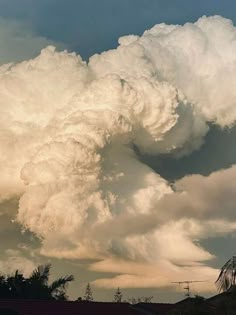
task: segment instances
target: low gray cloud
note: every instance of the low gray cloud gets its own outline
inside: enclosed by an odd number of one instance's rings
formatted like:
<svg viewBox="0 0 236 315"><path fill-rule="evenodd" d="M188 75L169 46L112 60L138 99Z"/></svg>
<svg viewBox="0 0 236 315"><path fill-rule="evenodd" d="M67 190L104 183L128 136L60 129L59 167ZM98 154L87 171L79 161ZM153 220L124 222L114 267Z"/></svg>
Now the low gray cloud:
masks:
<svg viewBox="0 0 236 315"><path fill-rule="evenodd" d="M159 210L167 217L172 219L184 217L188 217L200 219L225 219L231 222L236 220L236 215L235 211L236 207L236 197L235 193L236 189L236 166L232 166L231 168L215 172L206 177L199 175L186 176L175 183L174 187L175 193L163 197L161 201L157 205L157 212Z"/></svg>
<svg viewBox="0 0 236 315"><path fill-rule="evenodd" d="M0 64L3 64L13 62L17 62L32 58L37 56L44 47L53 44L59 48L63 48L63 45L59 42L57 43L42 36L35 34L30 28L29 24L23 21L17 20L12 20L0 18Z"/></svg>

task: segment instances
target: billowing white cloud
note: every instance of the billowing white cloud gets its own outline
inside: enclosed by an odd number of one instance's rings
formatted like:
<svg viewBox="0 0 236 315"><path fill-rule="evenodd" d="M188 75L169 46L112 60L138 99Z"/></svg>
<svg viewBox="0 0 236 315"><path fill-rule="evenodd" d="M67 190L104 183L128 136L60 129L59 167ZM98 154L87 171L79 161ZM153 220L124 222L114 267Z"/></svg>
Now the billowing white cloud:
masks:
<svg viewBox="0 0 236 315"><path fill-rule="evenodd" d="M146 286L150 285L149 269L163 262L167 274L169 268L176 268L173 274L177 277L181 264L189 273L188 265L197 266L196 276L201 270L215 276L216 270L205 266L203 262L213 258L211 254L199 246L198 241L214 231L214 235L235 230L234 215L231 219L232 224L227 228L227 217L196 215L197 209L191 207L188 216L184 208L178 209L174 201L179 199L180 192L174 192L170 184L137 158L136 152L157 156L164 153L177 157L188 154L200 147L208 130L207 122L213 122L223 127L230 127L236 120L235 100L236 62L235 29L231 22L220 17L202 18L194 24L179 26L158 25L141 36L128 36L119 40L120 45L117 49L93 56L87 65L78 55L66 52L58 52L51 46L43 50L37 58L14 65L0 66L0 148L3 153L0 157L0 199L6 199L13 195L21 196L17 220L42 239L41 253L48 256L72 258L92 258L112 262L123 260L129 265L147 263ZM98 284L111 285L123 280L123 286L140 286L144 281L139 279L143 272L135 274L135 278L123 269L122 275L107 283L101 280ZM198 185L197 180L184 179L176 184L175 189L182 185L183 193L205 198L201 188L190 188ZM170 278L157 276L151 286L167 285ZM207 180L206 186L211 185L211 179ZM95 264L93 268L101 265Z"/></svg>

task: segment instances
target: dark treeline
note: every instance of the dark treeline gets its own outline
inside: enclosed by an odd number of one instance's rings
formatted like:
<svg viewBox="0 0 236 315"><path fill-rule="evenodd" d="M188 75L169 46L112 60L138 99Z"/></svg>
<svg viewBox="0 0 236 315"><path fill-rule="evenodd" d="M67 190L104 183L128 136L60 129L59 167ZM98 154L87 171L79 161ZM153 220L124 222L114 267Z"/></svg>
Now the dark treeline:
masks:
<svg viewBox="0 0 236 315"><path fill-rule="evenodd" d="M0 298L9 299L31 299L54 300L68 300L68 297L66 293L67 285L75 279L72 275L60 277L51 283L49 283L49 279L51 267L50 263L45 265L40 265L32 272L30 276L26 277L20 272L17 269L14 274L10 275L0 275ZM118 287L115 293L113 302L119 303L126 302L132 304L143 302L150 303L152 298L153 297L145 297L131 298L123 299L123 295ZM94 300L92 290L90 283L88 283L85 292L84 296L77 299L78 302L93 302Z"/></svg>
<svg viewBox="0 0 236 315"><path fill-rule="evenodd" d="M69 283L75 279L72 275L63 276L49 283L49 279L51 267L50 263L45 265L40 265L27 277L17 270L14 274L10 275L0 274L0 299L30 299L53 300L67 300L68 298L66 291ZM211 306L214 305L216 310L221 309L225 311L225 314L236 314L236 256L231 257L221 269L216 282L220 294L216 296L215 302L198 296L194 298L190 298L190 305L186 310L186 304L181 314L187 315L204 314L212 314ZM138 297L124 298L119 287L114 293L113 302L118 303L143 304L151 303L153 297ZM94 299L90 283L88 283L85 290L84 296L77 299L76 302L93 302ZM179 314L179 307L169 314L174 315Z"/></svg>
<svg viewBox="0 0 236 315"><path fill-rule="evenodd" d="M56 280L49 284L49 280L51 264L46 265L42 266L41 265L36 268L29 277L26 277L21 273L17 270L13 275L0 275L0 298L15 299L38 299L61 300L65 300L68 298L66 294L66 288L68 283L75 279L72 275L62 277Z"/></svg>

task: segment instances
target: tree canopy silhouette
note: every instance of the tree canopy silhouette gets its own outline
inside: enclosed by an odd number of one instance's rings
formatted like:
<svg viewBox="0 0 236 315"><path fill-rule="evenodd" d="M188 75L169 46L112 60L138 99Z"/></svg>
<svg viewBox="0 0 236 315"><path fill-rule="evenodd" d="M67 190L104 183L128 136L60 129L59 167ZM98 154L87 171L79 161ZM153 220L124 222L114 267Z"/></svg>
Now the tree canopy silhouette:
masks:
<svg viewBox="0 0 236 315"><path fill-rule="evenodd" d="M51 264L47 264L45 265L41 265L36 268L28 278L24 277L22 273L17 270L13 275L0 275L0 298L10 298L33 299L39 299L62 300L67 300L66 292L67 284L75 279L72 275L61 277L49 284L49 278L50 274Z"/></svg>
<svg viewBox="0 0 236 315"><path fill-rule="evenodd" d="M236 274L236 256L234 256L228 260L221 269L218 277L216 281L216 284L220 292L227 292L235 288Z"/></svg>
<svg viewBox="0 0 236 315"><path fill-rule="evenodd" d="M88 283L85 291L84 300L88 302L92 302L93 301L93 297L92 290L90 284L91 283Z"/></svg>
<svg viewBox="0 0 236 315"><path fill-rule="evenodd" d="M118 287L115 293L114 298L114 302L119 303L123 302L122 301L123 295L119 287Z"/></svg>

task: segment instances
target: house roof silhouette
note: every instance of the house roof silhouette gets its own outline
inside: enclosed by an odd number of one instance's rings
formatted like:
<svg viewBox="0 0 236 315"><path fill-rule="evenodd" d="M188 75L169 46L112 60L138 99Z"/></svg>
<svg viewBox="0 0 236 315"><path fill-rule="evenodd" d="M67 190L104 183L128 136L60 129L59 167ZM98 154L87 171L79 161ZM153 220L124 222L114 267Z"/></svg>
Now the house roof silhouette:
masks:
<svg viewBox="0 0 236 315"><path fill-rule="evenodd" d="M146 314L164 315L166 314L173 309L175 305L174 304L164 303L139 303L133 306L136 310L138 310L143 313Z"/></svg>
<svg viewBox="0 0 236 315"><path fill-rule="evenodd" d="M92 315L96 314L103 315L116 315L120 314L125 315L139 315L143 313L134 308L128 303L117 303L95 302L88 302L66 301L56 301L34 300L0 300L0 315L4 315L3 309L6 309L17 312L20 315L84 315Z"/></svg>

